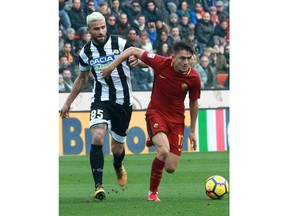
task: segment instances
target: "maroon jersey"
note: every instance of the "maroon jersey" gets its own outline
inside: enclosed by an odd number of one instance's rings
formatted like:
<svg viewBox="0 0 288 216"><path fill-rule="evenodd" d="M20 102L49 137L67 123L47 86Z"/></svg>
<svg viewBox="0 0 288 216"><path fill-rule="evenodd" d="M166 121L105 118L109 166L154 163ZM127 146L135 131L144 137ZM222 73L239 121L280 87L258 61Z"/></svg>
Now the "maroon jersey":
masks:
<svg viewBox="0 0 288 216"><path fill-rule="evenodd" d="M156 54L146 52L142 56L141 60L154 69L154 82L150 102L148 106L146 114L154 110L157 110L159 114L169 122L181 123L184 121L185 115L184 117L185 108L184 101L188 91L190 100L195 100L200 98L201 85L200 80L199 74L191 67L186 74L179 74L174 71L173 66L173 60L171 57L167 58Z"/></svg>

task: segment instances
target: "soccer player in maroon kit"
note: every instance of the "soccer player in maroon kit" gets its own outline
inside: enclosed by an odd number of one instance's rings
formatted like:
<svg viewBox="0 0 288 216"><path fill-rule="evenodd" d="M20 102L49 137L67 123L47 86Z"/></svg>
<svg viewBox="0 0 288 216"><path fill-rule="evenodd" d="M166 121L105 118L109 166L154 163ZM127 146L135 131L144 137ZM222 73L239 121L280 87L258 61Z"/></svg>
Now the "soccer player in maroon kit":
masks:
<svg viewBox="0 0 288 216"><path fill-rule="evenodd" d="M127 59L132 55L139 59L154 69L154 83L150 101L146 113L146 123L149 136L151 139L145 144L148 146L155 145L156 149L156 156L153 161L151 170L150 185L148 196L148 201L160 201L158 194L158 187L161 181L164 167L166 172L173 173L176 169L178 165L182 151L182 146L184 134L184 130L185 108L184 101L187 93L189 93L190 104L190 131L189 138L192 147L195 151L197 147L196 126L196 121L198 114L198 99L200 98L201 86L200 78L197 72L191 66L191 60L195 57L193 47L183 42L174 43L173 50L173 57L165 57L134 47L128 48L123 52L109 65L102 69L102 77L108 77L112 70L123 61Z"/></svg>

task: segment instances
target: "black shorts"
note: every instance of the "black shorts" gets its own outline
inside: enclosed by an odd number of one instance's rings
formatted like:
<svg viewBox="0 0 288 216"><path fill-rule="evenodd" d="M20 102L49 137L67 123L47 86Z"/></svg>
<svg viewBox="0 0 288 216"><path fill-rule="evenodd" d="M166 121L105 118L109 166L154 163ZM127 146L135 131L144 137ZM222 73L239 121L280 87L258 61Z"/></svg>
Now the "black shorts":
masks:
<svg viewBox="0 0 288 216"><path fill-rule="evenodd" d="M112 103L108 101L104 101L102 102L92 103L90 109L90 128L94 125L102 123L106 123L111 134L113 138L114 139L119 142L123 144L126 140L127 132L131 118L132 112L132 106L124 106L114 103Z"/></svg>

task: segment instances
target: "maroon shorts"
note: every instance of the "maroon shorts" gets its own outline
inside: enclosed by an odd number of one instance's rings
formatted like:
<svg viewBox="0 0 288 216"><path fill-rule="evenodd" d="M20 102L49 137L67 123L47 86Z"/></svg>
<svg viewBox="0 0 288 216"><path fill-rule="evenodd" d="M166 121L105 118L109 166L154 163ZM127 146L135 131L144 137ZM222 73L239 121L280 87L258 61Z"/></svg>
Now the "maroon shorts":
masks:
<svg viewBox="0 0 288 216"><path fill-rule="evenodd" d="M146 115L146 124L148 132L150 139L157 133L160 132L164 132L167 136L169 142L170 148L170 152L180 156L182 152L182 146L184 134L184 122L182 123L174 123L166 121L163 117L159 115L155 112L151 113L147 114Z"/></svg>

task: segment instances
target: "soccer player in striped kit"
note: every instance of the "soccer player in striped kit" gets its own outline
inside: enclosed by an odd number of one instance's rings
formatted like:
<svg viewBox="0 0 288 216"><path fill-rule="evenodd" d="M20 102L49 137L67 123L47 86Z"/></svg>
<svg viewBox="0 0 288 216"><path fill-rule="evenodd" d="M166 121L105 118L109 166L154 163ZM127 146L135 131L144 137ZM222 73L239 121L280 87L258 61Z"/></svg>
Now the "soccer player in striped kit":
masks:
<svg viewBox="0 0 288 216"><path fill-rule="evenodd" d="M113 155L113 165L115 170L118 184L123 187L127 181L127 173L122 163L125 156L125 149L123 146L126 140L127 132L131 118L133 101L132 93L129 60L134 65L139 63L135 56L131 56L128 61L125 61L118 65L107 78L103 78L101 74L101 68L111 63L123 51L131 46L125 39L115 35L109 35L107 32L105 18L100 12L94 12L87 16L87 29L91 35L91 41L86 44L80 52L79 68L81 72L75 81L72 91L67 98L63 107L60 111L60 116L63 118L69 117L69 111L72 103L83 88L88 79L88 75L91 69L95 79L94 84L93 96L90 109L90 128L92 135L92 142L90 154L90 163L95 185L95 189L94 198L101 200L105 198L105 192L103 184L103 170L104 164L103 147L103 143L106 130L108 129L112 137L111 148Z"/></svg>
<svg viewBox="0 0 288 216"><path fill-rule="evenodd" d="M160 184L164 170L169 173L173 173L176 169L179 163L182 150L182 146L184 134L184 114L185 110L184 101L187 94L189 95L190 115L190 128L189 139L192 147L195 151L197 147L196 126L196 122L198 114L198 99L200 98L201 88L200 76L192 67L192 58L195 58L193 47L183 42L178 42L173 44L173 57L165 57L134 47L129 48L120 54L114 62L102 69L103 77L108 77L115 67L130 56L134 55L139 59L154 69L154 80L153 89L151 95L151 99L146 112L146 124L150 140L146 144L148 147L155 144L156 150L156 156L152 163L148 196L147 201L160 201L158 194L158 188Z"/></svg>

